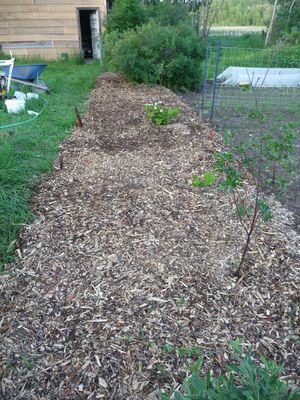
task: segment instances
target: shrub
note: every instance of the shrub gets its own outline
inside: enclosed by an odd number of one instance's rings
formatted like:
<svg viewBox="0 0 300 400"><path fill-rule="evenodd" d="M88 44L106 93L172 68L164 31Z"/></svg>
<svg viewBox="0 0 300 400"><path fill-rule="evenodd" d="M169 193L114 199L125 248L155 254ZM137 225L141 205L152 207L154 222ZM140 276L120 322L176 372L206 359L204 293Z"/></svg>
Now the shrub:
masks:
<svg viewBox="0 0 300 400"><path fill-rule="evenodd" d="M115 32L113 31L123 32L141 25L146 21L147 17L146 9L144 5L138 0L115 0L114 4L112 9L108 15L106 23L106 28L108 33Z"/></svg>
<svg viewBox="0 0 300 400"><path fill-rule="evenodd" d="M115 33L112 35L107 35L106 42L105 60L107 68L116 72L124 73L129 79L140 83L155 84L161 84L175 90L194 89L200 86L200 62L202 53L201 44L195 32L191 26L184 24L175 27L169 26L159 26L155 21L151 21L135 30L130 30L121 35Z"/></svg>

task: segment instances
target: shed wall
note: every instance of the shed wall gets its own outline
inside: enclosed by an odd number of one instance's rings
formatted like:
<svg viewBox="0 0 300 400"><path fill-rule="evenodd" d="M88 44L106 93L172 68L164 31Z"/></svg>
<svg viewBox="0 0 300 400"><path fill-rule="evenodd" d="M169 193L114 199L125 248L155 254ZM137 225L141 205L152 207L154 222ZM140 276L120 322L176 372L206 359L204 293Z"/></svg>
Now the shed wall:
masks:
<svg viewBox="0 0 300 400"><path fill-rule="evenodd" d="M11 50L14 56L22 55L26 56L39 55L47 59L55 58L62 53L80 53L77 13L77 8L84 8L99 9L101 21L106 16L106 0L0 0L0 45L2 45L2 49L6 54Z"/></svg>

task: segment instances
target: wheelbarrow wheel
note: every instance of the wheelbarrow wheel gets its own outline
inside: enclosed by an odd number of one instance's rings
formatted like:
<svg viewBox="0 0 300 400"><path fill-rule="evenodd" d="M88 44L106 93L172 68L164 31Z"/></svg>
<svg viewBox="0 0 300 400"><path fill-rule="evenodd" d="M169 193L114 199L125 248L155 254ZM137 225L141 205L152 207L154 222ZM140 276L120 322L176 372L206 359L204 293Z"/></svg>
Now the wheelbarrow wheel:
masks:
<svg viewBox="0 0 300 400"><path fill-rule="evenodd" d="M46 82L40 79L37 79L33 81L33 84L45 87L46 88L47 88L47 84L45 83ZM37 93L42 93L48 91L46 90L35 87L33 87L33 92L39 94Z"/></svg>

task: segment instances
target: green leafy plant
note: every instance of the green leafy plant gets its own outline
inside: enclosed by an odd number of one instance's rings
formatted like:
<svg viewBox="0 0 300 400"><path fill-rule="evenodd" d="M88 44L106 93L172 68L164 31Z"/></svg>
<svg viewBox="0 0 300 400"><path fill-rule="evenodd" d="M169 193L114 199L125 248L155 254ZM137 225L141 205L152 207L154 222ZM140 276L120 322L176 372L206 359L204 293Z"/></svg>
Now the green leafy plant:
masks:
<svg viewBox="0 0 300 400"><path fill-rule="evenodd" d="M158 125L166 125L170 123L173 118L177 116L180 110L179 108L169 107L167 107L163 106L161 102L157 102L157 103L150 104L146 104L144 107L145 110L148 118L153 122Z"/></svg>
<svg viewBox="0 0 300 400"><path fill-rule="evenodd" d="M184 380L180 389L171 394L161 393L161 400L169 400L173 399L178 400L300 400L300 393L290 389L287 384L280 379L283 369L283 365L279 366L274 362L262 357L259 364L255 363L250 354L246 354L243 358L239 351L235 351L236 364L227 366L227 373L217 376L213 378L210 369L203 378L199 375L203 364L203 358L199 356L199 360L189 368L189 375Z"/></svg>

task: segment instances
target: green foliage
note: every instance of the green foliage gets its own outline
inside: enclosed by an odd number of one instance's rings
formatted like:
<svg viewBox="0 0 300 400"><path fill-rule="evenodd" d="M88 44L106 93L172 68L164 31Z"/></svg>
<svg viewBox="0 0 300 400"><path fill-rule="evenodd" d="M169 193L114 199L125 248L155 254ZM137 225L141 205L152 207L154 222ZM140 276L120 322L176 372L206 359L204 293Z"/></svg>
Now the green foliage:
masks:
<svg viewBox="0 0 300 400"><path fill-rule="evenodd" d="M273 31L273 41L280 39L282 39L286 42L292 44L296 44L296 45L300 43L300 2L297 0L293 3L292 9L290 8L292 4L292 0L280 0Z"/></svg>
<svg viewBox="0 0 300 400"><path fill-rule="evenodd" d="M216 13L214 21L214 25L227 26L225 25L233 26L254 25L261 26L268 25L269 21L271 17L272 9L272 5L269 1L265 0L251 0L251 2L248 0L227 0L223 3L222 0L217 0L212 3L212 13Z"/></svg>
<svg viewBox="0 0 300 400"><path fill-rule="evenodd" d="M174 3L166 2L160 2L153 5L148 6L148 15L149 19L154 19L156 23L160 26L176 26L183 23L190 23L190 17L187 6L183 3L178 2Z"/></svg>
<svg viewBox="0 0 300 400"><path fill-rule="evenodd" d="M108 15L106 23L106 28L108 33L115 32L113 31L123 32L141 25L146 21L147 17L147 12L145 7L140 0L115 0L114 4L112 9Z"/></svg>
<svg viewBox="0 0 300 400"><path fill-rule="evenodd" d="M200 85L200 72L201 68L200 63L203 52L200 42L193 28L186 24L181 24L177 26L160 26L155 21L151 21L146 24L137 28L136 30L130 30L121 35L115 33L106 37L105 56L106 68L113 71L124 73L129 79L140 83L155 84L161 84L175 90L194 89Z"/></svg>
<svg viewBox="0 0 300 400"><path fill-rule="evenodd" d="M165 107L159 102L158 103L150 104L145 104L144 108L147 114L147 117L153 122L158 125L166 125L170 123L173 118L177 116L180 110L179 108Z"/></svg>
<svg viewBox="0 0 300 400"><path fill-rule="evenodd" d="M32 216L29 207L29 200L31 191L41 174L49 172L53 162L56 158L59 144L68 134L75 121L74 108L75 104L82 112L86 97L92 88L96 77L99 73L99 63L94 63L87 65L80 65L75 58L70 57L67 61L47 62L48 66L43 73L43 78L51 89L51 94L46 96L48 103L46 110L40 117L31 123L13 128L0 130L0 272L5 263L12 261L16 245L17 236L21 225L31 220ZM15 122L20 116L9 114L0 109L1 125ZM17 60L21 62L30 63L32 60Z"/></svg>
<svg viewBox="0 0 300 400"><path fill-rule="evenodd" d="M253 48L258 48L262 49L265 45L265 39L263 34L259 33L246 33L239 36L237 35L214 35L209 37L209 41L212 45L216 45L220 44L220 45L225 47L246 48L248 49Z"/></svg>
<svg viewBox="0 0 300 400"><path fill-rule="evenodd" d="M204 377L199 376L202 365L202 358L192 366L190 370L192 375L183 380L181 391L177 391L171 396L164 393L161 396L161 400L169 400L173 398L176 400L300 400L300 394L290 389L287 384L280 379L283 370L283 366L279 366L274 362L265 358L261 358L259 366L255 363L248 353L244 358L238 355L236 364L227 366L227 373L213 378L209 369Z"/></svg>

